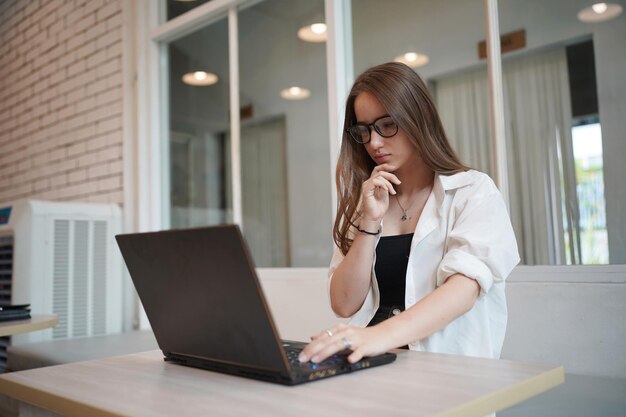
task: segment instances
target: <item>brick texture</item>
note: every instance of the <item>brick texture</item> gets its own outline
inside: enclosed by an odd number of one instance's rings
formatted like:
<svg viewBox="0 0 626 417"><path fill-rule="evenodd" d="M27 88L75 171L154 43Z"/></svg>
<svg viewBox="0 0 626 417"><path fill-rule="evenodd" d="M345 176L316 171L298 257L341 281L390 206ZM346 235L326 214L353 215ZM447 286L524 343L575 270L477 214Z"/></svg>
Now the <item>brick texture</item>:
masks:
<svg viewBox="0 0 626 417"><path fill-rule="evenodd" d="M34 198L48 200L123 203L122 122L122 4L122 0L0 0L0 203L23 198Z"/></svg>

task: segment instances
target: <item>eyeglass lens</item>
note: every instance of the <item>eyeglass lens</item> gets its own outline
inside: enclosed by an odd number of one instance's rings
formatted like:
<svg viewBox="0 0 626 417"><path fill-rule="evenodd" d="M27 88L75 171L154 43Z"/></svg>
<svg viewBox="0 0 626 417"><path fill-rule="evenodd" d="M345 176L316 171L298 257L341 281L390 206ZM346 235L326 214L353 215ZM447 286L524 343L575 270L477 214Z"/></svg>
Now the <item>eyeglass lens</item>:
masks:
<svg viewBox="0 0 626 417"><path fill-rule="evenodd" d="M386 138L394 136L397 132L398 128L394 120L389 116L376 120L372 125L373 127L379 135ZM358 124L353 126L349 129L350 133L355 140L360 143L366 143L370 141L370 125L362 124Z"/></svg>

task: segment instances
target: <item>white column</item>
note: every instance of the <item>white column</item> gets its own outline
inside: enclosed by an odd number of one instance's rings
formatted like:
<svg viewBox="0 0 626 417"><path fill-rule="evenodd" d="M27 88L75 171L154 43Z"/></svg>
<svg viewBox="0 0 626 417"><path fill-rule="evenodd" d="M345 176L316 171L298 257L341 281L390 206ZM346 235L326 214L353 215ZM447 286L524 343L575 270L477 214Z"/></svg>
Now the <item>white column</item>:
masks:
<svg viewBox="0 0 626 417"><path fill-rule="evenodd" d="M351 0L325 0L325 13L327 28L327 72L328 94L329 127L331 183L331 210L333 221L336 213L337 201L337 192L335 182L335 170L340 149L341 140L343 132L343 122L345 101L354 80L351 14Z"/></svg>
<svg viewBox="0 0 626 417"><path fill-rule="evenodd" d="M499 188L502 194L507 207L509 207L509 196L506 154L506 146L503 91L499 26L498 21L498 17L497 0L484 0L484 7L486 26L486 35L488 70L488 80L490 100L490 118L491 136L493 148L495 176L494 181Z"/></svg>
<svg viewBox="0 0 626 417"><path fill-rule="evenodd" d="M242 205L240 147L240 115L239 92L239 75L238 52L238 30L237 9L235 5L229 8L228 16L229 28L229 66L230 88L230 110L231 150L232 206L234 223L242 227Z"/></svg>
<svg viewBox="0 0 626 417"><path fill-rule="evenodd" d="M149 0L139 0L137 4L136 13L137 35L136 44L137 58L136 105L137 119L135 136L136 140L135 154L133 158L134 170L136 177L134 199L135 206L134 227L135 231L146 231L157 230L162 227L162 208L164 204L162 199L161 148L160 124L154 121L160 120L161 116L159 112L159 80L160 74L159 67L159 44L150 39L149 32L158 22L158 8L152 7Z"/></svg>

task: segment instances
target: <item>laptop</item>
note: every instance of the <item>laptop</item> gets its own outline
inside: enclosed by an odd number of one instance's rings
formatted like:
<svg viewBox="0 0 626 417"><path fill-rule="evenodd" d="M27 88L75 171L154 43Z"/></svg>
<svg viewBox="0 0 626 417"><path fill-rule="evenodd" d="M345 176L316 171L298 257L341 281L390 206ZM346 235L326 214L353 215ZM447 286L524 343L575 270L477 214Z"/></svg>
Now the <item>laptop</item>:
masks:
<svg viewBox="0 0 626 417"><path fill-rule="evenodd" d="M234 225L222 225L202 228L116 235L116 239L165 360L173 363L288 385L293 385L389 363L395 360L396 355L391 353L365 358L354 364L348 363L346 354L337 354L318 364L308 363L301 364L297 358L306 343L280 339L254 268L250 253L238 226Z"/></svg>

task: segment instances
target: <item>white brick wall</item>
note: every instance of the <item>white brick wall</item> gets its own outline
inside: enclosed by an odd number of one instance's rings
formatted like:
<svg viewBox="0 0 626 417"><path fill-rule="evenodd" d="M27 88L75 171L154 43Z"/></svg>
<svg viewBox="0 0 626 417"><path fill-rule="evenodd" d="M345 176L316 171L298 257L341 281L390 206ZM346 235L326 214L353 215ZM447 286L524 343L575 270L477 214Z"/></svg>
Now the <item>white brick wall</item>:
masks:
<svg viewBox="0 0 626 417"><path fill-rule="evenodd" d="M0 0L0 203L22 198L35 198L49 200L76 200L92 202L123 203L122 122L122 4L122 0Z"/></svg>

